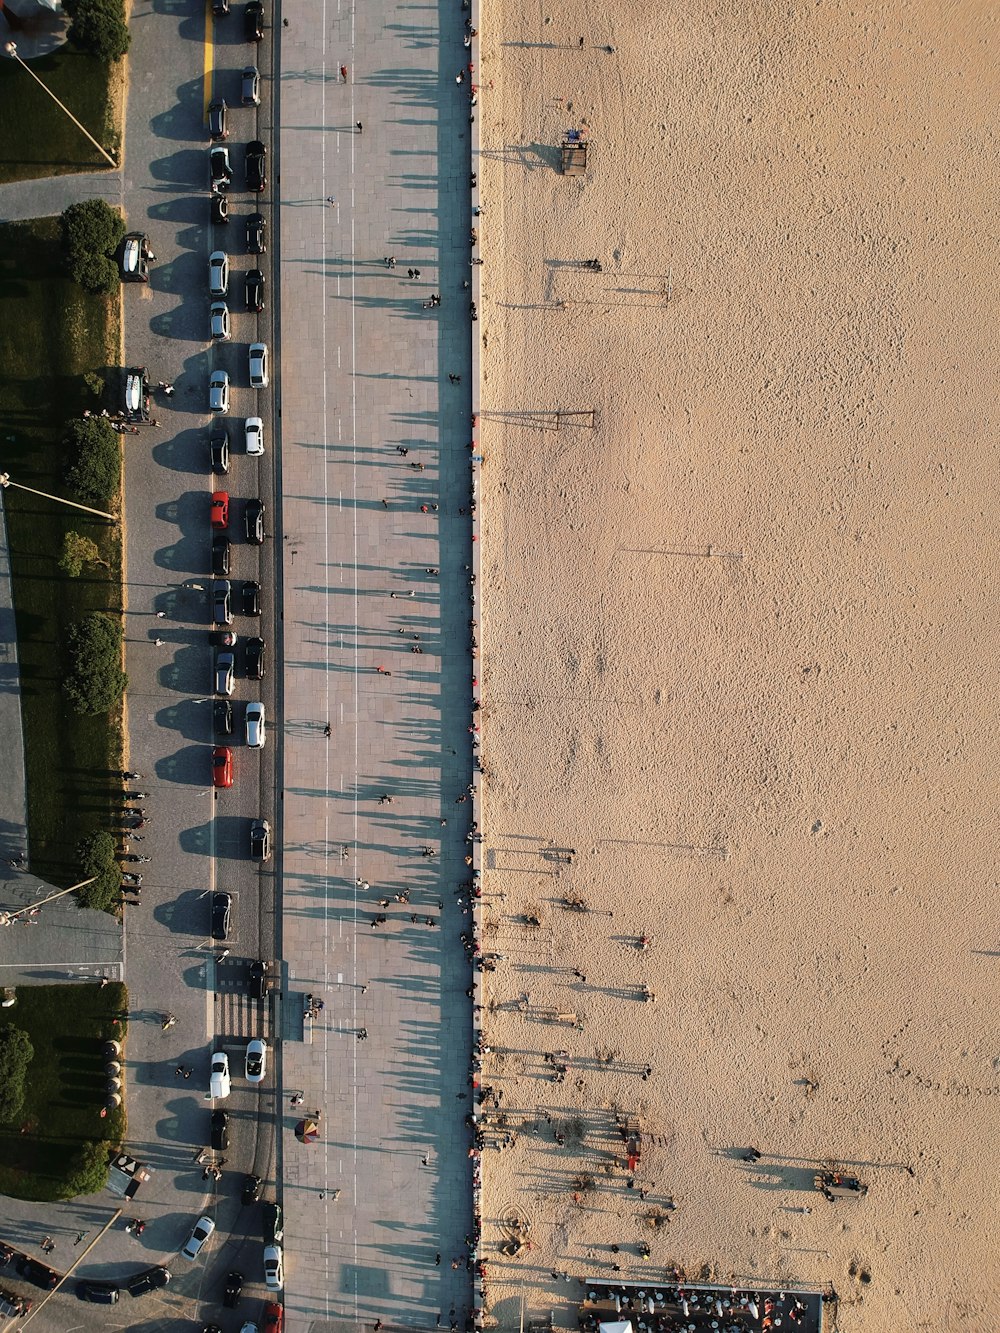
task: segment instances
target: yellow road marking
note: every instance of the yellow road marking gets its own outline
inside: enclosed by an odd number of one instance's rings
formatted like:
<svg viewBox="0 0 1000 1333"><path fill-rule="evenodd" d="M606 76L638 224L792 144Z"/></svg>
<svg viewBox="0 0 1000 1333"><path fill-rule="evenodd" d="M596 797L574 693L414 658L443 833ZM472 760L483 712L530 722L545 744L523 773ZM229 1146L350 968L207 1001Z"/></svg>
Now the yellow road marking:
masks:
<svg viewBox="0 0 1000 1333"><path fill-rule="evenodd" d="M206 34L204 46L203 89L203 116L207 125L209 103L211 99L214 46L213 42L214 30L214 17L212 11L212 0L205 0L206 6Z"/></svg>

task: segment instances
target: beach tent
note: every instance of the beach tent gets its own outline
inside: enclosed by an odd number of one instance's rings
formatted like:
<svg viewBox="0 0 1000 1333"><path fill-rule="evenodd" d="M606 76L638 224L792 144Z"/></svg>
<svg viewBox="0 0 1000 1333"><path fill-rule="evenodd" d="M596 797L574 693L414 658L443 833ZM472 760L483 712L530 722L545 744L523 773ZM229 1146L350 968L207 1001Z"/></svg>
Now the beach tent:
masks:
<svg viewBox="0 0 1000 1333"><path fill-rule="evenodd" d="M603 1322L599 1324L599 1333L633 1333L633 1327L630 1321L626 1320L621 1321Z"/></svg>

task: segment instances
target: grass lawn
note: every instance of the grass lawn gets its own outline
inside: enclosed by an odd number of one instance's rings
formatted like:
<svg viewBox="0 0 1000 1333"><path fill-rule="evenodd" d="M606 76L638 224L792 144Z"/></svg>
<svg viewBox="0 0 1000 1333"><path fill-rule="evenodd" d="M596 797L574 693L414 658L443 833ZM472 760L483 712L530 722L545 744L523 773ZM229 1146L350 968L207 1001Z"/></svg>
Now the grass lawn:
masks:
<svg viewBox="0 0 1000 1333"><path fill-rule="evenodd" d="M30 1065L24 1106L15 1125L0 1126L0 1194L21 1198L45 1200L67 1197L67 1175L76 1151L86 1140L103 1141L116 1148L125 1136L125 1116L122 1107L100 1116L107 1095L102 1043L110 1038L121 1040L122 1026L112 1021L127 1009L127 990L116 982L103 988L96 984L18 987L15 1007L1 1011L0 1023L26 1030L35 1051Z"/></svg>
<svg viewBox="0 0 1000 1333"><path fill-rule="evenodd" d="M100 169L112 170L98 151L16 60L0 58L0 183ZM113 66L66 46L53 54L25 63L103 146L116 155L123 61Z"/></svg>
<svg viewBox="0 0 1000 1333"><path fill-rule="evenodd" d="M19 644L28 793L28 819L32 870L63 888L78 879L75 849L81 837L95 827L111 829L113 812L120 806L121 782L111 776L122 768L121 719L107 716L81 717L66 707L61 694L65 628L91 610L121 610L121 544L118 526L10 487L4 496L11 550ZM83 386L83 372L117 366L119 355L118 300L91 296L63 276L60 263L58 218L0 226L0 467L17 483L64 496L62 436L65 422L96 402ZM87 566L80 577L72 580L57 569L65 532L72 529L96 542L110 568Z"/></svg>

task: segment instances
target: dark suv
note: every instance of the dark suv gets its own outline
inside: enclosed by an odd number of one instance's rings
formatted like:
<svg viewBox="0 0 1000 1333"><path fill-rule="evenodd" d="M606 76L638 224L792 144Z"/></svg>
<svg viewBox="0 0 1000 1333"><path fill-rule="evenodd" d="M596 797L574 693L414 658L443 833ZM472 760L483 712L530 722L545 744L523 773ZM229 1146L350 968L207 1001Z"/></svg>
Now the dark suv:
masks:
<svg viewBox="0 0 1000 1333"><path fill-rule="evenodd" d="M262 1237L265 1245L280 1244L283 1238L283 1222L281 1205L272 1201L264 1201L262 1209Z"/></svg>
<svg viewBox="0 0 1000 1333"><path fill-rule="evenodd" d="M262 192L266 186L266 160L267 150L265 144L259 140L249 142L246 151L246 173L247 189L254 192Z"/></svg>
<svg viewBox="0 0 1000 1333"><path fill-rule="evenodd" d="M169 1269L162 1266L154 1266L137 1274L126 1281L126 1286L131 1296L138 1297L165 1286L170 1282L172 1275Z"/></svg>
<svg viewBox="0 0 1000 1333"><path fill-rule="evenodd" d="M245 36L247 41L262 41L264 25L264 16L262 0L249 0L245 9Z"/></svg>
<svg viewBox="0 0 1000 1333"><path fill-rule="evenodd" d="M263 214L257 213L252 215L247 219L246 230L246 242L248 254L262 254L266 252L266 220Z"/></svg>

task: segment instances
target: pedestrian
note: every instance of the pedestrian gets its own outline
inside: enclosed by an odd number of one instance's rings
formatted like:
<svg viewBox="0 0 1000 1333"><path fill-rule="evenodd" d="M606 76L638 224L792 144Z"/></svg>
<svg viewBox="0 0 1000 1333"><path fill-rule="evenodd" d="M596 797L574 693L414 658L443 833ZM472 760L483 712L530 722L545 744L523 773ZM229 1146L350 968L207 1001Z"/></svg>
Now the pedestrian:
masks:
<svg viewBox="0 0 1000 1333"><path fill-rule="evenodd" d="M435 1257L435 1266L440 1266L441 1262L441 1254L437 1253Z"/></svg>
<svg viewBox="0 0 1000 1333"><path fill-rule="evenodd" d="M327 203L332 206L336 206L336 202L335 197L329 196L325 198Z"/></svg>
<svg viewBox="0 0 1000 1333"><path fill-rule="evenodd" d="M396 448L398 454L405 457L408 453L408 447L397 445ZM412 274L412 270L408 271L413 275Z"/></svg>
<svg viewBox="0 0 1000 1333"><path fill-rule="evenodd" d="M301 1092L291 1095L290 1102L291 1106L296 1107L301 1105L304 1100L304 1096Z"/></svg>
<svg viewBox="0 0 1000 1333"><path fill-rule="evenodd" d="M161 638L157 637L154 641L155 646L163 646L166 642Z"/></svg>
<svg viewBox="0 0 1000 1333"><path fill-rule="evenodd" d="M340 65L340 76L342 80L346 83L348 79L348 70L346 65ZM582 38L581 43L582 45Z"/></svg>
<svg viewBox="0 0 1000 1333"><path fill-rule="evenodd" d="M419 278L421 275L421 270L416 267L413 271L414 278Z"/></svg>
<svg viewBox="0 0 1000 1333"><path fill-rule="evenodd" d="M324 725L324 736L328 738L332 735L332 727L329 721Z"/></svg>
<svg viewBox="0 0 1000 1333"><path fill-rule="evenodd" d="M184 1065L180 1064L175 1067L175 1077L183 1076L184 1072Z"/></svg>
<svg viewBox="0 0 1000 1333"><path fill-rule="evenodd" d="M184 1079L186 1080L190 1079L193 1071L190 1067L184 1068L183 1075Z"/></svg>
<svg viewBox="0 0 1000 1333"><path fill-rule="evenodd" d="M377 666L376 671L380 674L388 676L391 676L392 673L382 666Z"/></svg>
<svg viewBox="0 0 1000 1333"><path fill-rule="evenodd" d="M755 1147L751 1147L743 1156L742 1160L748 1163L755 1163L761 1160L762 1154Z"/></svg>
<svg viewBox="0 0 1000 1333"><path fill-rule="evenodd" d="M389 510L389 502L387 498L383 498L381 502L384 509Z"/></svg>
<svg viewBox="0 0 1000 1333"><path fill-rule="evenodd" d="M157 618L165 618L166 614L165 610L159 610L155 613Z"/></svg>
<svg viewBox="0 0 1000 1333"><path fill-rule="evenodd" d="M175 391L175 387L173 383L169 383L164 386L164 394L167 396L172 396Z"/></svg>
<svg viewBox="0 0 1000 1333"><path fill-rule="evenodd" d="M429 512L429 507L426 503L420 506L420 511L425 514Z"/></svg>
<svg viewBox="0 0 1000 1333"><path fill-rule="evenodd" d="M165 1030L173 1026L176 1022L176 1017L172 1014L168 1014L163 1017L161 1024L161 1029Z"/></svg>
<svg viewBox="0 0 1000 1333"><path fill-rule="evenodd" d="M413 279L414 275L414 271L412 268L408 268L407 275L409 279Z"/></svg>
<svg viewBox="0 0 1000 1333"><path fill-rule="evenodd" d="M363 125L360 121L356 123L356 130L359 135L363 133ZM381 1322L376 1326L381 1328Z"/></svg>
<svg viewBox="0 0 1000 1333"><path fill-rule="evenodd" d="M450 373L448 378L450 382L454 385L461 384L461 374L452 374Z"/></svg>
<svg viewBox="0 0 1000 1333"><path fill-rule="evenodd" d="M357 1037L359 1041L367 1040L368 1036L367 1029L363 1027L358 1031Z"/></svg>
<svg viewBox="0 0 1000 1333"><path fill-rule="evenodd" d="M380 1331L383 1326L383 1322L380 1318L375 1321L374 1327L374 1333L379 1333L379 1329Z"/></svg>
<svg viewBox="0 0 1000 1333"><path fill-rule="evenodd" d="M86 1231L80 1231L77 1235L73 1243L74 1247L80 1244L84 1239L86 1235Z"/></svg>
<svg viewBox="0 0 1000 1333"><path fill-rule="evenodd" d="M465 71L460 71L455 77L456 84L460 85L464 83L465 77Z"/></svg>

